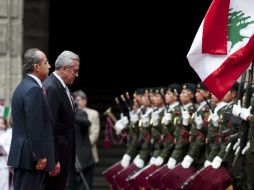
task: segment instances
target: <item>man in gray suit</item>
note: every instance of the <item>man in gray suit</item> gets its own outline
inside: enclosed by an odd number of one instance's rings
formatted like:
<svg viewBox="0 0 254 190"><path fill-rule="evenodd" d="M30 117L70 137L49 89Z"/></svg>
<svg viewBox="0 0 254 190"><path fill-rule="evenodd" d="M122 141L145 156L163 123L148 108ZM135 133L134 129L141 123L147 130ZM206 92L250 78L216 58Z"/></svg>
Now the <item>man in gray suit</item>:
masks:
<svg viewBox="0 0 254 190"><path fill-rule="evenodd" d="M54 143L56 162L55 167L53 171L49 173L49 176L46 176L46 190L64 190L66 183L67 173L74 168L75 158L75 137L74 128L75 124L74 115L74 106L73 101L67 86L73 84L75 79L78 75L80 60L78 55L70 51L63 51L58 57L55 62L55 70L43 83L47 91L47 97L49 104L53 120L53 128Z"/></svg>
<svg viewBox="0 0 254 190"><path fill-rule="evenodd" d="M49 171L53 170L55 161L53 139L51 127L51 117L44 88L42 87L42 83L48 75L50 66L46 56L40 49L28 49L24 55L24 66L23 64L24 72L27 74L14 91L12 98L12 105L11 105L13 125L12 124L13 129L11 145L8 161L8 165L14 167L14 190L43 190L45 187L45 183L44 179L45 175L45 171Z"/></svg>

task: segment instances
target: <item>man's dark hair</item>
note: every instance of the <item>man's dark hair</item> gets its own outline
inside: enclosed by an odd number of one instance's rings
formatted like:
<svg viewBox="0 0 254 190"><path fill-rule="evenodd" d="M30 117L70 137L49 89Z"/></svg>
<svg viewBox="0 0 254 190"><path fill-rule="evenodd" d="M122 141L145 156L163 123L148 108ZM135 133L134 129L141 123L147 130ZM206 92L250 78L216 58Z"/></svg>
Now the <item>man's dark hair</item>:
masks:
<svg viewBox="0 0 254 190"><path fill-rule="evenodd" d="M24 56L23 65L23 69L24 73L32 73L34 69L34 65L40 63L40 61L41 61L39 56L37 52L42 50L35 48L30 48L32 49L28 49L25 53Z"/></svg>

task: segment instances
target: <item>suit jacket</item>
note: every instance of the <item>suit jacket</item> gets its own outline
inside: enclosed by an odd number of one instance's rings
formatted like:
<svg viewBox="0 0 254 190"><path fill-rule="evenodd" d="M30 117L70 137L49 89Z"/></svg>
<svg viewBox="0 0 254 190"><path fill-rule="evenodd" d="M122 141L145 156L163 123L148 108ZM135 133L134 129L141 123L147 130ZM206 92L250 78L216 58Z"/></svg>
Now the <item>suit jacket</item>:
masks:
<svg viewBox="0 0 254 190"><path fill-rule="evenodd" d="M91 126L89 128L89 137L92 148L92 154L95 162L99 162L99 158L97 148L97 142L99 137L100 131L100 121L99 114L96 110L88 108L84 108L84 110L87 114L89 121L91 122Z"/></svg>
<svg viewBox="0 0 254 190"><path fill-rule="evenodd" d="M47 159L46 171L49 171L53 169L55 164L54 149L52 132L51 128L52 122L49 108L45 92L33 78L28 76L22 80L13 93L11 109L12 109L13 129L12 138L8 161L8 165L19 168L30 170L35 170L35 166L38 160L46 157Z"/></svg>
<svg viewBox="0 0 254 190"><path fill-rule="evenodd" d="M74 119L74 112L71 104L65 89L59 80L55 76L53 73L42 83L45 87L47 92L47 96L53 120L53 131L54 141L55 155L56 161L60 162L62 172L63 171L68 171L74 168L75 158L75 137L74 128L75 124Z"/></svg>
<svg viewBox="0 0 254 190"><path fill-rule="evenodd" d="M75 125L76 151L76 155L79 160L80 166L79 166L76 161L76 167L79 169L83 169L95 163L94 162L94 161L91 149L91 143L90 143L88 131L91 124L87 117L87 113L86 112L79 109L77 109L75 116Z"/></svg>

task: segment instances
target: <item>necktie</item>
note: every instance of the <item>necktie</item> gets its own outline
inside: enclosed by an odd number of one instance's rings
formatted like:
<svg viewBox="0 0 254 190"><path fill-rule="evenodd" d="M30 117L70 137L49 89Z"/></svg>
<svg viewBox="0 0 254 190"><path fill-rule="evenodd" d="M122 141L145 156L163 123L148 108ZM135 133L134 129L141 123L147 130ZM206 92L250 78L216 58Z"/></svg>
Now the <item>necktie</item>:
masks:
<svg viewBox="0 0 254 190"><path fill-rule="evenodd" d="M67 94L72 107L73 110L73 100L69 90L67 86L65 88Z"/></svg>
<svg viewBox="0 0 254 190"><path fill-rule="evenodd" d="M44 86L40 87L42 88L42 91L45 96L46 94L46 88L45 90Z"/></svg>

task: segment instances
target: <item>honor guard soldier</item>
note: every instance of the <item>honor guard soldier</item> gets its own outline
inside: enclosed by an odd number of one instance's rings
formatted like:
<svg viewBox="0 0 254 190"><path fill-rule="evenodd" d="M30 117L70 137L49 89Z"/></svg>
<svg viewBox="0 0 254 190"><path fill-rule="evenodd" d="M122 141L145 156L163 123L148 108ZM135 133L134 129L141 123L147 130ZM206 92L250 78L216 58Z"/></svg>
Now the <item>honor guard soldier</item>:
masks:
<svg viewBox="0 0 254 190"><path fill-rule="evenodd" d="M128 136L127 149L121 160L110 167L103 171L103 175L113 190L118 188L114 178L121 170L128 167L131 161L136 155L138 151L138 143L139 129L138 125L140 117L142 106L143 108L141 98L144 94L144 90L143 88L139 88L134 91L133 98L132 109L129 113L130 117L130 123L127 117L123 117L116 122L114 126L115 129L117 134L121 133L123 129L127 128L128 130Z"/></svg>
<svg viewBox="0 0 254 190"><path fill-rule="evenodd" d="M172 84L170 85L169 85L165 95L165 101L167 105L167 107L164 112L164 116L162 120L162 140L163 138L162 150L159 155L156 159L155 161L155 165L160 166L164 163L165 160L168 160L169 156L172 152L174 147L174 137L173 133L175 129L175 128L180 127L176 125L180 122L176 122L180 119L181 109L181 107L179 101L179 97L181 90L181 86L177 84Z"/></svg>
<svg viewBox="0 0 254 190"><path fill-rule="evenodd" d="M164 111L165 107L164 102L164 90L162 87L158 87L156 90L155 88L153 100L154 104L152 115L150 123L151 127L151 135L152 137L151 142L153 147L153 151L150 160L150 164L154 164L155 161L157 157L160 153L162 145L162 137L161 139L162 129L161 122L164 115Z"/></svg>
<svg viewBox="0 0 254 190"><path fill-rule="evenodd" d="M143 167L150 155L151 151L151 138L150 123L151 115L152 111L150 98L149 95L149 91L147 88L141 99L142 104L141 111L141 118L139 124L138 150L139 148L138 154L134 159L132 163L126 168L125 168L116 174L114 178L118 188L129 188L130 186L128 182L128 178L141 168L143 168Z"/></svg>
<svg viewBox="0 0 254 190"><path fill-rule="evenodd" d="M189 133L191 126L191 117L192 115L195 111L195 106L193 102L196 90L196 85L191 83L187 83L183 84L182 89L180 96L180 100L182 107L181 117L179 125L174 131L174 136L176 140L176 144L174 150L169 159L167 165L169 169L174 169L175 165L180 161L182 160L189 145L189 139L190 135Z"/></svg>
<svg viewBox="0 0 254 190"><path fill-rule="evenodd" d="M150 155L151 155L150 161L146 167L144 167L136 173L130 177L129 183L131 183L133 189L143 188L147 188L148 187L148 183L146 180L146 176L150 173L156 170L158 167L154 165L154 162L159 154L161 150L162 144L162 134L161 136L162 130L161 121L164 115L164 111L165 107L164 102L164 88L162 87L158 87L154 89L151 99L152 104L153 102L153 111L151 115L150 125L151 131L151 145L152 147Z"/></svg>
<svg viewBox="0 0 254 190"><path fill-rule="evenodd" d="M206 141L207 145L206 149L207 153L206 160L204 163L204 167L210 166L215 156L219 153L220 147L220 141L219 128L218 128L222 118L223 110L227 104L227 103L222 100L221 101L216 97L212 94L211 103L212 101L212 106L215 106L215 108L209 117L209 121L207 137Z"/></svg>
<svg viewBox="0 0 254 190"><path fill-rule="evenodd" d="M143 109L141 98L144 94L144 89L140 89L142 88L135 90L134 95L133 94L134 98L132 108L133 109L129 112L130 122L128 126L128 140L126 153L123 156L121 162L121 164L123 168L127 168L129 166L130 162L130 161L134 159L138 152L138 147L139 127L139 123L141 116L141 109Z"/></svg>
<svg viewBox="0 0 254 190"><path fill-rule="evenodd" d="M189 168L193 161L197 169L202 167L205 160L205 155L202 154L205 153L205 143L208 125L208 119L210 114L211 108L210 97L210 93L201 81L197 85L197 90L195 95L196 101L199 105L194 115L194 116L191 129L191 137L190 141L191 141L188 151L187 155L184 158L181 164L183 168Z"/></svg>
<svg viewBox="0 0 254 190"><path fill-rule="evenodd" d="M181 110L181 114L180 118L179 127L175 129L174 134L176 140L176 144L174 149L168 161L167 165L170 170L163 178L166 187L174 189L177 189L186 178L193 173L195 172L191 170L186 170L181 167L181 165L175 165L178 163L182 160L188 148L190 141L189 142L190 136L190 131L192 122L191 120L192 116L196 109L194 104L194 100L196 89L196 85L191 83L186 83L182 85L182 90L180 96L180 101L182 105ZM179 180L179 176L181 176L181 180Z"/></svg>
<svg viewBox="0 0 254 190"><path fill-rule="evenodd" d="M169 85L166 92L165 97L166 108L164 112L164 116L162 120L162 138L163 140L162 149L159 155L156 159L154 164L157 166L161 166L168 159L171 154L173 150L175 145L174 138L174 131L178 126L179 128L179 123L181 112L181 107L179 101L179 97L181 90L181 86L177 84L173 84ZM166 164L147 176L149 184L155 189L164 189L165 187L161 177L167 172L168 172L168 168Z"/></svg>

